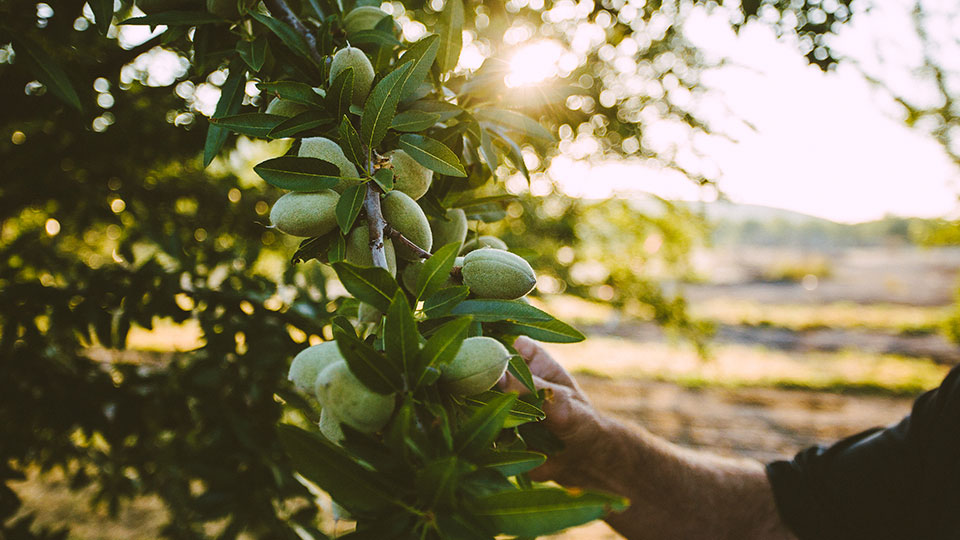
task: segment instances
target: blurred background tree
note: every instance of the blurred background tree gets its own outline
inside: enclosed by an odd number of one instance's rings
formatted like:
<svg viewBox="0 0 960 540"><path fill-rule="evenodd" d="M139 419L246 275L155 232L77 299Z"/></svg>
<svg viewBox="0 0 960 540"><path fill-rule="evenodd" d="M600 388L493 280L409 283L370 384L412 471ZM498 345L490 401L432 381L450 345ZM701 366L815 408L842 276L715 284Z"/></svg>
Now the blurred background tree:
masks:
<svg viewBox="0 0 960 540"><path fill-rule="evenodd" d="M73 489L94 485L96 502L115 512L123 500L150 493L161 497L170 517L161 534L171 538L320 536L312 495L296 480L273 434L282 409L276 396L293 400L284 377L289 357L309 343L330 337L329 318L341 305L326 292L327 275L315 264L287 267L294 247L265 227L268 202L279 195L249 173L248 164L256 156L284 151L241 139L224 141L233 153L204 170L201 153L220 90L237 92L247 104L263 105L253 84L229 79L228 62L237 60L224 26L175 26L155 35L114 24L136 14L190 9L203 22L197 3L174 0L118 2L112 24L102 15L110 0L53 2L0 2L0 124L0 368L0 478L0 535L6 538L63 537L66 533L35 528L9 484L30 471L62 470ZM713 133L693 107L706 61L683 35L683 20L693 9L714 9L715 2L660 2L511 0L467 3L461 73L472 73L470 98L527 110L560 136L554 152L576 160L599 155L631 156L680 171L692 181L707 185L713 180L680 143ZM528 180L536 197L507 204L506 234L513 245L526 249L546 277L540 289L583 295L633 309L694 337L703 331L685 315L683 300L657 285L657 266L684 269L686 252L699 239L695 215L671 204L657 218L625 203L599 207L550 192L545 163L534 162L522 148L511 148L513 166L497 173ZM758 16L784 32L798 32L810 61L826 69L835 61L823 39L850 18L848 1L827 12L817 0L742 3L729 23L736 28ZM337 12L335 5L312 0L290 3L298 13L314 23ZM403 23L404 9L437 13L443 1L413 2L383 4ZM268 61L290 62L279 39L270 36ZM517 44L539 40L528 56L506 61ZM186 35L200 52L189 58L176 42ZM154 351L130 335L153 329ZM675 143L650 136L669 127L679 131ZM560 93L550 82L574 83L575 93ZM537 73L541 53L558 61ZM416 25L406 25L404 38L420 38Z"/></svg>

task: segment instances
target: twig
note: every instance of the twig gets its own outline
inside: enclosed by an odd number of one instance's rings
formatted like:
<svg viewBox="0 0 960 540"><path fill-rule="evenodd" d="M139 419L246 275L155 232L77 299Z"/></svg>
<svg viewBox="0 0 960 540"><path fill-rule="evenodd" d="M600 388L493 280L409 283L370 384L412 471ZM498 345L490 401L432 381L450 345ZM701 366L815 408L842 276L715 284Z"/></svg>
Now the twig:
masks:
<svg viewBox="0 0 960 540"><path fill-rule="evenodd" d="M397 230L387 224L386 226L385 235L395 241L399 242L413 251L420 259L427 259L431 257L431 253L421 248Z"/></svg>
<svg viewBox="0 0 960 540"><path fill-rule="evenodd" d="M375 183L371 181L367 183L367 189L364 202L364 207L367 218L371 253L374 266L386 269L388 269L384 246L383 235L384 230L388 226L386 220L383 218L380 201L380 192Z"/></svg>
<svg viewBox="0 0 960 540"><path fill-rule="evenodd" d="M298 16L290 9L285 0L265 0L265 3L272 14L277 18L287 23L306 40L311 57L319 66L323 66L324 62L323 57L318 51L315 37L309 30L300 20Z"/></svg>

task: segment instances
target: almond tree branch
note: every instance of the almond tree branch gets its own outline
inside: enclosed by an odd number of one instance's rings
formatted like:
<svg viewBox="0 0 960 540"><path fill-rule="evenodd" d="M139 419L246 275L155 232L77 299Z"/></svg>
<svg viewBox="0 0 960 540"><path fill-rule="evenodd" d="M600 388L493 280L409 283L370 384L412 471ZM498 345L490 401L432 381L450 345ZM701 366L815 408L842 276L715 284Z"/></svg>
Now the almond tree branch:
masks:
<svg viewBox="0 0 960 540"><path fill-rule="evenodd" d="M380 191L374 182L371 181L367 183L367 189L364 201L364 208L368 225L371 253L374 266L376 266L384 269L388 269L384 246L384 237L383 232L388 225L382 214L380 199Z"/></svg>
<svg viewBox="0 0 960 540"><path fill-rule="evenodd" d="M420 259L427 259L431 257L431 253L421 248L414 243L397 230L387 224L386 226L385 235L391 239L400 243L412 250Z"/></svg>
<svg viewBox="0 0 960 540"><path fill-rule="evenodd" d="M306 40L311 57L319 66L323 66L324 62L323 57L318 51L315 37L309 30L300 20L298 16L290 9L285 0L265 0L265 4L273 16L288 24Z"/></svg>

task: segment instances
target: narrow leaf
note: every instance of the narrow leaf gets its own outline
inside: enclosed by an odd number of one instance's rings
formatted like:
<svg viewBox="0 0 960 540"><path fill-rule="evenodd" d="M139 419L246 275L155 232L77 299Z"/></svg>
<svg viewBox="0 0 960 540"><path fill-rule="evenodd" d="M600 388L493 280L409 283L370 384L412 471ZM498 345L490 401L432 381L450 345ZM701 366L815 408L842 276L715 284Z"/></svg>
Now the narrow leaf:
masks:
<svg viewBox="0 0 960 540"><path fill-rule="evenodd" d="M444 101L428 100L423 100L412 103L409 109L432 113L440 115L439 121L444 122L460 115L465 111L458 106Z"/></svg>
<svg viewBox="0 0 960 540"><path fill-rule="evenodd" d="M386 395L392 394L402 388L402 375L399 367L390 361L367 344L359 340L355 335L337 326L333 328L334 337L341 353L353 374L366 386L372 391ZM336 263L341 266L346 263Z"/></svg>
<svg viewBox="0 0 960 540"><path fill-rule="evenodd" d="M285 45L298 55L312 62L313 61L309 50L309 46L304 38L289 25L281 20L260 13L255 11L250 11L249 15L269 28L274 34L278 36Z"/></svg>
<svg viewBox="0 0 960 540"><path fill-rule="evenodd" d="M455 495L460 477L475 469L470 463L459 460L456 456L447 456L425 464L419 474L415 484L418 494L424 502L428 508L452 506L455 502Z"/></svg>
<svg viewBox="0 0 960 540"><path fill-rule="evenodd" d="M424 300L423 312L429 318L439 318L447 315L469 295L469 288L465 286L457 286L443 289Z"/></svg>
<svg viewBox="0 0 960 540"><path fill-rule="evenodd" d="M479 150L481 156L488 166L491 172L495 171L499 163L499 154L496 149L489 134L486 130L481 130L481 134Z"/></svg>
<svg viewBox="0 0 960 540"><path fill-rule="evenodd" d="M518 398L515 392L498 396L472 414L463 424L455 435L455 450L466 455L472 455L486 449L494 440L502 428L511 408Z"/></svg>
<svg viewBox="0 0 960 540"><path fill-rule="evenodd" d="M392 47L401 45L401 42L397 40L395 36L390 33L372 29L355 32L349 35L349 42L352 44L369 44Z"/></svg>
<svg viewBox="0 0 960 540"><path fill-rule="evenodd" d="M525 136L544 140L550 142L555 140L554 135L535 120L526 116L521 113L504 109L485 108L476 110L472 113L479 121L492 123L503 127L510 131L518 133Z"/></svg>
<svg viewBox="0 0 960 540"><path fill-rule="evenodd" d="M461 177L467 177L466 172L456 155L453 151L437 140L417 134L405 134L400 137L399 146L420 164L438 173L450 176Z"/></svg>
<svg viewBox="0 0 960 540"><path fill-rule="evenodd" d="M464 25L464 8L462 0L447 0L437 26L440 36L439 41L440 45L436 63L443 73L454 69L458 62L462 47L462 33Z"/></svg>
<svg viewBox="0 0 960 540"><path fill-rule="evenodd" d="M35 42L25 37L17 37L14 43L14 49L18 56L18 61L22 61L26 68L55 95L62 101L80 111L82 107L79 96L59 63Z"/></svg>
<svg viewBox="0 0 960 540"><path fill-rule="evenodd" d="M517 379L531 392L536 392L537 390L531 373L529 367L522 357L518 355L512 355L509 360L508 369L509 373Z"/></svg>
<svg viewBox="0 0 960 540"><path fill-rule="evenodd" d="M157 26L161 25L170 26L193 26L214 23L223 22L223 19L206 11L168 11L160 13L152 14L141 17L130 18L118 23L118 25L142 25Z"/></svg>
<svg viewBox="0 0 960 540"><path fill-rule="evenodd" d="M480 465L496 469L506 476L512 476L528 472L533 469L544 463L547 456L541 453L525 451L505 451L501 452L494 452L480 457L475 461Z"/></svg>
<svg viewBox="0 0 960 540"><path fill-rule="evenodd" d="M221 118L211 118L210 121L214 124L225 129L253 137L260 138L268 138L271 131L277 126L287 120L287 117L277 115L261 113L244 113L242 114L232 115Z"/></svg>
<svg viewBox="0 0 960 540"><path fill-rule="evenodd" d="M376 475L360 466L343 451L318 434L308 432L298 427L288 424L279 424L278 433L282 445L290 457L294 467L302 476L329 493L340 504L352 511L371 511L392 505L390 489L383 485Z"/></svg>
<svg viewBox="0 0 960 540"><path fill-rule="evenodd" d="M280 188L295 191L316 191L333 187L339 180L339 168L335 165L326 161L316 158L288 156L284 156L264 161L254 167L254 171L270 184Z"/></svg>
<svg viewBox="0 0 960 540"><path fill-rule="evenodd" d="M425 79L436 58L440 45L439 36L432 34L422 38L410 46L399 60L398 64L412 63L413 67L405 79L401 92L401 99L406 99L413 94Z"/></svg>
<svg viewBox="0 0 960 540"><path fill-rule="evenodd" d="M330 86L326 99L326 107L335 114L337 118L343 117L349 110L350 105L354 89L355 71L353 67L348 67L338 74Z"/></svg>
<svg viewBox="0 0 960 540"><path fill-rule="evenodd" d="M362 175L366 175L368 168L366 156L359 135L347 116L343 114L339 129L340 141L340 145L348 159L357 165Z"/></svg>
<svg viewBox="0 0 960 540"><path fill-rule="evenodd" d="M508 321L527 322L545 322L555 320L551 315L531 305L524 302L513 300L481 299L475 299L462 302L450 312L454 315L470 315L480 322Z"/></svg>
<svg viewBox="0 0 960 540"><path fill-rule="evenodd" d="M334 240L330 245L327 251L327 262L331 264L344 261L346 256L346 244L344 236L341 234L337 234Z"/></svg>
<svg viewBox="0 0 960 540"><path fill-rule="evenodd" d="M599 493L557 488L538 488L528 490L506 491L482 497L476 503L474 513L492 522L497 530L505 534L532 537L551 534L567 528L589 522L601 518L611 511L621 511L627 508L628 502L623 498Z"/></svg>
<svg viewBox="0 0 960 540"><path fill-rule="evenodd" d="M269 96L275 96L282 99L296 103L317 107L323 105L323 97L314 90L314 88L307 84L295 81L276 81L274 82L258 83L258 87L264 93Z"/></svg>
<svg viewBox="0 0 960 540"><path fill-rule="evenodd" d="M242 63L236 59L230 63L228 76L221 88L221 93L213 117L220 118L229 115L234 115L240 110L243 100L246 78L246 70L242 68ZM213 124L209 125L204 147L203 166L207 167L219 153L226 141L230 131L222 127Z"/></svg>
<svg viewBox="0 0 960 540"><path fill-rule="evenodd" d="M114 11L114 0L88 0L93 12L97 29L100 34L106 36L110 26Z"/></svg>
<svg viewBox="0 0 960 540"><path fill-rule="evenodd" d="M439 121L440 115L421 111L409 110L400 113L395 116L391 124L390 128L396 131L407 132L416 132L423 131L433 126Z"/></svg>
<svg viewBox="0 0 960 540"><path fill-rule="evenodd" d="M338 224L343 234L348 234L361 210L366 192L366 184L357 184L347 188L341 195L336 206L336 215Z"/></svg>
<svg viewBox="0 0 960 540"><path fill-rule="evenodd" d="M545 414L542 410L535 406L522 400L518 399L511 407L507 418L504 422L503 428L510 428L527 423L533 422L537 422L545 418ZM488 404L492 401L501 398L505 393L493 390L489 390L480 394L466 397L465 401L468 406L482 407Z"/></svg>
<svg viewBox="0 0 960 540"><path fill-rule="evenodd" d="M507 147L509 159L518 170L530 181L530 174L525 162L520 146L508 136L501 132L496 132L498 140L499 140Z"/></svg>
<svg viewBox="0 0 960 540"><path fill-rule="evenodd" d="M412 67L413 63L407 63L398 67L381 80L372 91L365 104L361 121L361 129L360 133L362 143L368 147L372 148L379 144L385 135L394 117L400 98L400 92L404 78Z"/></svg>
<svg viewBox="0 0 960 540"><path fill-rule="evenodd" d="M504 334L513 335L524 335L540 341L558 343L574 343L583 341L586 337L573 327L561 321L555 319L548 321L533 321L497 323L496 330Z"/></svg>
<svg viewBox="0 0 960 540"><path fill-rule="evenodd" d="M460 243L450 243L436 250L432 256L424 262L417 278L416 289L416 297L417 301L432 295L441 289L450 277L450 272L461 246Z"/></svg>
<svg viewBox="0 0 960 540"><path fill-rule="evenodd" d="M385 192L392 190L394 185L394 173L392 169L382 168L375 171L373 179L380 188Z"/></svg>
<svg viewBox="0 0 960 540"><path fill-rule="evenodd" d="M419 352L419 335L413 313L402 290L398 290L394 296L385 317L383 330L384 348L387 356L393 364L399 366L407 375L409 381L419 376L419 372L415 373L417 364L416 360Z"/></svg>
<svg viewBox="0 0 960 540"><path fill-rule="evenodd" d="M334 123L334 118L330 116L326 111L318 109L311 109L298 114L288 119L274 127L269 134L269 138L284 138L291 137L305 131Z"/></svg>
<svg viewBox="0 0 960 540"><path fill-rule="evenodd" d="M268 49L268 40L262 36L253 41L240 40L237 44L236 49L238 53L247 65L255 72L259 72L265 63Z"/></svg>
<svg viewBox="0 0 960 540"><path fill-rule="evenodd" d="M423 381L423 370L429 367L439 367L452 361L459 350L463 341L467 336L467 331L472 321L469 317L460 317L441 326L430 336L420 353L419 365L422 371L418 376L410 379L416 381L413 387L418 388Z"/></svg>
<svg viewBox="0 0 960 540"><path fill-rule="evenodd" d="M360 267L347 263L336 263L333 267L344 287L355 297L372 305L381 311L386 312L389 308L391 302L399 287L396 281L387 270L375 267Z"/></svg>

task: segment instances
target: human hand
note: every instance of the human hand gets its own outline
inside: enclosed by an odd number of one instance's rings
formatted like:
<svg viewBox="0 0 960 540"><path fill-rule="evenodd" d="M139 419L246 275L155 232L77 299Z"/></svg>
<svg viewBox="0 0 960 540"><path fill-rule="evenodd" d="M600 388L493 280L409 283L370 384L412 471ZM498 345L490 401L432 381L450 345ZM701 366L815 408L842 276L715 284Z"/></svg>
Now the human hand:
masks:
<svg viewBox="0 0 960 540"><path fill-rule="evenodd" d="M513 343L514 347L527 363L532 374L536 388L545 390L544 411L546 415L545 426L564 443L565 449L549 457L545 464L530 473L531 478L537 481L554 480L563 484L589 487L588 471L583 466L591 462L590 455L595 456L598 449L606 447L605 441L609 436L609 420L600 415L592 406L573 378L540 344L522 335ZM506 391L515 391L522 394L529 393L528 389L508 372L499 384Z"/></svg>

